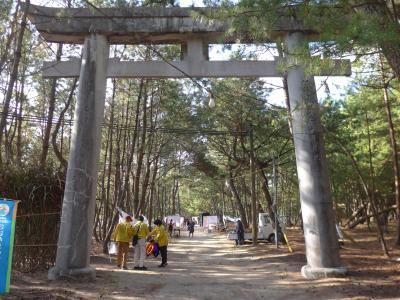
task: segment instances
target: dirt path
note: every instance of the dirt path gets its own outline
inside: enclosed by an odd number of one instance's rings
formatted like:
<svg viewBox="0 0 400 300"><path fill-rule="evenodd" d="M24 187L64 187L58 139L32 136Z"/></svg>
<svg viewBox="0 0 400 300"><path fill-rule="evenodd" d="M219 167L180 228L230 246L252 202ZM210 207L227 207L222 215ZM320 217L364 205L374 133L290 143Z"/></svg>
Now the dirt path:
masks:
<svg viewBox="0 0 400 300"><path fill-rule="evenodd" d="M71 280L55 282L47 282L45 272L33 275L13 274L12 294L4 299L146 299L289 299L303 300L310 299L400 299L400 290L391 290L397 285L375 284L362 286L351 277L310 281L303 279L300 274L300 268L305 262L304 254L298 253L290 254L286 248L275 249L273 245L261 244L255 247L248 245L237 247L223 235L202 233L196 227L195 238L188 238L185 231L180 238L172 239L168 249L168 259L169 265L165 268L157 268L161 257L148 259L145 264L150 269L146 271L126 270L117 270L106 256L93 256L92 263L97 269L97 281L87 283ZM388 293L382 298L376 296L376 289L386 289ZM370 297L368 293L373 290L375 295ZM133 268L132 259L128 267Z"/></svg>
<svg viewBox="0 0 400 300"><path fill-rule="evenodd" d="M142 298L157 299L259 299L265 298L272 299L288 298L295 299L310 299L311 294L305 295L303 289L299 290L287 289L287 285L280 282L285 275L285 270L281 268L286 264L273 261L266 264L259 264L255 258L250 256L246 253L248 247L234 247L232 243L225 240L225 236L217 235L212 235L196 232L195 238L191 239L184 237L174 239L169 248L169 264L167 268L161 270L155 266L159 263L153 259L146 261L150 271L144 272L130 271L131 279L123 272L114 272L114 279L118 282L119 287L128 289L132 281L140 286L132 295ZM108 299L125 299L125 292L116 293Z"/></svg>

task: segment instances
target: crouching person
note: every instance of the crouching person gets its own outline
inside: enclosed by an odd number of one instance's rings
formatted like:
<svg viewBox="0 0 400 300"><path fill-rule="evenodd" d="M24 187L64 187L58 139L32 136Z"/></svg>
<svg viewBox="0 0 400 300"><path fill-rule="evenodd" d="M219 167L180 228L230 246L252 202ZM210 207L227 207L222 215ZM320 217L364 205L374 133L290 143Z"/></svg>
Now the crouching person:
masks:
<svg viewBox="0 0 400 300"><path fill-rule="evenodd" d="M117 225L113 235L113 240L117 242L118 246L117 259L117 267L120 268L127 269L127 264L129 252L129 244L132 237L134 233L134 230L131 224L132 220L132 216L126 216L125 221Z"/></svg>
<svg viewBox="0 0 400 300"><path fill-rule="evenodd" d="M161 264L157 267L163 267L167 266L167 253L168 239L168 235L166 231L164 226L162 225L162 221L158 219L157 219L153 222L156 226L152 232L151 231L150 235L158 244L159 249L161 256L162 261Z"/></svg>

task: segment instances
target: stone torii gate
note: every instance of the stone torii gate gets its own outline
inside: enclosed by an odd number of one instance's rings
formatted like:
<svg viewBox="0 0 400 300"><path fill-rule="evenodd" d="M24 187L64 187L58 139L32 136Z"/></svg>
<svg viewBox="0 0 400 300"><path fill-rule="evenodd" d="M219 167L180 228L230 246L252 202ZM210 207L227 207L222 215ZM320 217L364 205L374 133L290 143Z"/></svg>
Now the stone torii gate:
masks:
<svg viewBox="0 0 400 300"><path fill-rule="evenodd" d="M45 63L43 71L44 77L79 77L80 81L72 135L56 260L56 264L48 273L49 279L54 280L64 276L84 276L95 277L95 270L91 268L89 254L92 235L102 125L104 112L106 77L137 78L234 77L283 77L278 70L276 61L208 61L208 43L235 43L224 36L229 24L220 22L205 24L191 17L193 8L111 8L103 9L53 8L30 5L28 17L47 42L84 43L82 59ZM299 186L306 247L307 265L302 268L302 275L307 278L331 277L344 275L346 271L340 260L329 181L314 78L305 74L305 67L295 60L300 47L309 37L309 32L315 36L318 32L305 28L296 19L285 19L276 24L271 39L284 39L287 52L287 61L290 65L287 74ZM132 61L124 62L109 58L109 44L181 44L182 59L178 61ZM316 75L350 75L350 65L348 61L333 61L330 68Z"/></svg>

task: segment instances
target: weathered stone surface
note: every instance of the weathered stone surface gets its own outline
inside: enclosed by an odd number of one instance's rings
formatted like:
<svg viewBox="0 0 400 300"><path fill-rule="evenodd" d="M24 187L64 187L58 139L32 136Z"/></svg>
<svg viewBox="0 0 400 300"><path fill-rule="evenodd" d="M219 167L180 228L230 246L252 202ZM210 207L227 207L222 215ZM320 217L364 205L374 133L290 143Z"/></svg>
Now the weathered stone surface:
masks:
<svg viewBox="0 0 400 300"><path fill-rule="evenodd" d="M203 40L197 39L191 39L182 44L182 61L121 61L115 58L109 59L108 66L107 77L116 78L178 78L197 77L201 78L212 77L230 77L243 78L266 77L282 77L282 67L283 63L278 61L208 61L208 46ZM80 70L80 59L74 58L68 62L64 61L50 62L44 62L43 73L44 77L78 77ZM340 75L338 76L351 75L350 60L322 60L323 64L318 64L323 66L320 70L316 70L312 75L333 76Z"/></svg>
<svg viewBox="0 0 400 300"><path fill-rule="evenodd" d="M206 61L194 63L181 61L161 62L131 62L110 60L107 77L114 78L176 78L199 77L203 78L212 77L278 77L283 76L277 70L277 61L260 62L248 61L238 62L216 61L210 62ZM44 77L79 77L80 61L73 61L63 62L48 62L44 64L43 73Z"/></svg>
<svg viewBox="0 0 400 300"><path fill-rule="evenodd" d="M314 79L310 76L306 76L304 67L295 63L297 55L304 55L304 35L299 32L288 34L286 41L286 50L288 55L289 63L294 62L288 73L287 77L291 110L297 169L306 248L307 266L302 273L305 277L316 278L325 274L333 275L337 273L342 274L345 269L341 265L338 240L336 234L332 200L328 176L322 129L320 121L319 108Z"/></svg>
<svg viewBox="0 0 400 300"><path fill-rule="evenodd" d="M347 268L343 267L333 268L313 268L308 265L302 267L301 272L301 273L305 278L313 280L315 279L328 278L332 278L345 277L347 274Z"/></svg>
<svg viewBox="0 0 400 300"><path fill-rule="evenodd" d="M74 116L74 122L63 203L60 229L55 267L49 270L48 277L51 281L64 276L84 276L94 278L94 270L89 267L89 260L98 174L98 159L100 150L101 132L101 126L103 119L105 100L106 76L109 47L105 37L93 34L87 37L85 42L80 75L78 99Z"/></svg>
<svg viewBox="0 0 400 300"><path fill-rule="evenodd" d="M85 36L91 33L96 33L107 36L109 43L116 44L171 43L178 43L194 37L203 37L206 41L231 42L236 42L236 37L225 37L229 22L209 22L192 17L193 11L214 10L210 8L166 8L144 7L120 8L103 8L99 9L89 8L55 8L30 5L28 17L45 39L50 42L83 43ZM300 22L292 18L282 18L276 23L271 39L282 35L286 32L301 30L317 34L317 30L305 28Z"/></svg>
<svg viewBox="0 0 400 300"><path fill-rule="evenodd" d="M134 61L121 61L110 59L108 65L107 77L112 78L184 78L191 77L208 78L212 77L217 78L227 77L244 78L267 77L282 77L282 73L279 70L279 62L275 61L203 61L199 60L195 61L176 61L164 62L148 61L144 62ZM70 61L50 62L45 62L43 69L43 76L47 78L56 77L78 77L80 68L80 60L75 59ZM338 60L333 62L334 67L323 70L313 75L320 76L345 76L350 75L351 71L350 66L350 61L342 60Z"/></svg>

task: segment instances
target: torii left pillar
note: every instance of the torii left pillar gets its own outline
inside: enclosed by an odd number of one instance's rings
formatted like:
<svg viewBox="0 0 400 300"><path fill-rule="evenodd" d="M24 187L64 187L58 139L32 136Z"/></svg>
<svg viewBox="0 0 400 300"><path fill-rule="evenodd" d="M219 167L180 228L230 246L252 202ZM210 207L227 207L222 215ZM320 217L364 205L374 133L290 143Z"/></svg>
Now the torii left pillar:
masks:
<svg viewBox="0 0 400 300"><path fill-rule="evenodd" d="M59 236L58 240L56 262L54 267L49 270L47 279L56 280L61 277L80 276L95 278L95 269L90 267L90 249L92 233L98 174L98 163L101 139L101 126L103 122L104 114L106 82L107 67L109 52L109 45L106 37L98 34L91 34L85 38L79 81L78 99L75 111L70 153L69 157Z"/></svg>

